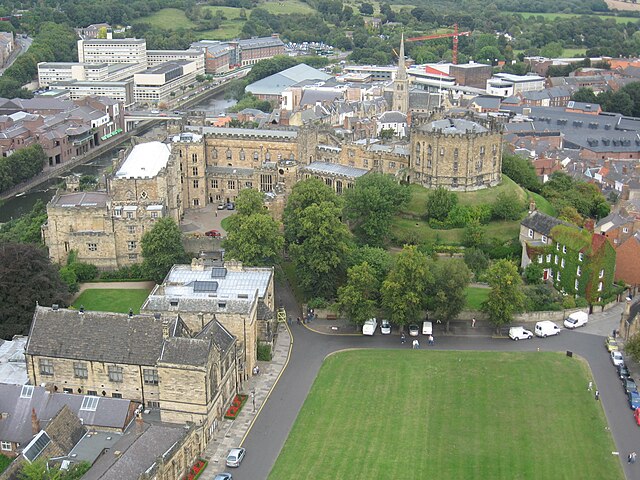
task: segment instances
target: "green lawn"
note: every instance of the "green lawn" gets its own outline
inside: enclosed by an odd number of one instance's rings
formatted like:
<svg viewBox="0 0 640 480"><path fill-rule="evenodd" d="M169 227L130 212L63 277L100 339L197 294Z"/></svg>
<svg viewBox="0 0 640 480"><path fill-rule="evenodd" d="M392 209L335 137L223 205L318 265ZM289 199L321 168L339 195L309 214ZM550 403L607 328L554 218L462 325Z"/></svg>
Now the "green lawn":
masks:
<svg viewBox="0 0 640 480"><path fill-rule="evenodd" d="M206 7L214 12L221 11L228 19L223 21L218 29L195 32L199 39L218 40L227 40L239 37L244 21L239 18L241 8L227 7L221 6L219 7ZM176 30L181 28L192 29L196 26L192 21L188 19L183 10L172 8L166 8L160 10L149 16L141 18L140 21L149 23L156 27L171 30ZM251 11L247 11L247 17Z"/></svg>
<svg viewBox="0 0 640 480"><path fill-rule="evenodd" d="M567 48L563 49L563 57L568 58L577 57L586 55L586 49L584 48Z"/></svg>
<svg viewBox="0 0 640 480"><path fill-rule="evenodd" d="M545 20L553 20L556 18L573 18L582 16L578 14L566 13L543 13L521 12L511 12L514 13L518 13L525 18L536 17L541 16L545 18ZM588 15L591 16L597 16L603 19L614 19L618 23L637 22L640 18L636 17L629 17L609 15Z"/></svg>
<svg viewBox="0 0 640 480"><path fill-rule="evenodd" d="M13 460L13 459L3 454L0 454L0 473L4 472L6 470Z"/></svg>
<svg viewBox="0 0 640 480"><path fill-rule="evenodd" d="M274 15L289 14L297 13L304 14L311 14L317 12L307 4L297 0L284 0L282 1L266 1L258 5L258 7L263 9Z"/></svg>
<svg viewBox="0 0 640 480"><path fill-rule="evenodd" d="M97 311L103 311L121 313L128 313L131 307L135 313L139 313L141 307L148 295L150 291L146 289L86 289L74 302L73 307L78 309L82 304L86 310Z"/></svg>
<svg viewBox="0 0 640 480"><path fill-rule="evenodd" d="M549 201L545 198L538 194L533 192L527 191L527 194L532 197L536 204L536 208L546 214L552 216L557 217L557 211Z"/></svg>
<svg viewBox="0 0 640 480"><path fill-rule="evenodd" d="M215 17L217 13L221 13L229 20L238 19L243 8L234 7L222 6L204 6L202 10L210 10ZM248 15L248 13L245 9L245 14Z"/></svg>
<svg viewBox="0 0 640 480"><path fill-rule="evenodd" d="M432 480L471 479L511 480L518 479L550 479L581 480L589 478L615 480L624 478L618 457L611 454L615 447L607 426L600 402L595 402L585 386L591 377L586 366L580 359L549 352L512 353L493 352L430 351L424 350L361 350L341 352L326 359L268 479L428 479Z"/></svg>
<svg viewBox="0 0 640 480"><path fill-rule="evenodd" d="M490 288L472 287L467 287L465 290L466 300L466 304L465 309L478 311L481 309L481 305L487 298L490 292Z"/></svg>
<svg viewBox="0 0 640 480"><path fill-rule="evenodd" d="M158 11L149 16L140 18L140 22L148 23L159 28L171 30L176 30L180 28L190 29L195 27L195 25L191 20L187 18L183 10L174 8L166 8Z"/></svg>

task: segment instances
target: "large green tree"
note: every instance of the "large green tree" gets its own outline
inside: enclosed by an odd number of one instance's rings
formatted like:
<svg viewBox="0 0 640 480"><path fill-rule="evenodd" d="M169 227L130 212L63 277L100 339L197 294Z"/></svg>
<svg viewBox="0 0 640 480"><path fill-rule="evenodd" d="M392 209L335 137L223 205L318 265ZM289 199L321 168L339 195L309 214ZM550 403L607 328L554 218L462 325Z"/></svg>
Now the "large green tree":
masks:
<svg viewBox="0 0 640 480"><path fill-rule="evenodd" d="M296 269L297 278L302 289L307 293L317 297L330 298L334 296L338 285L344 276L348 254L352 246L352 236L346 225L340 221L341 208L331 201L323 201L319 203L314 203L305 208L296 215L297 220L296 231L296 243L290 244L290 250Z"/></svg>
<svg viewBox="0 0 640 480"><path fill-rule="evenodd" d="M524 188L538 193L542 187L542 185L536 174L535 168L529 159L515 154L504 153L502 161L502 173Z"/></svg>
<svg viewBox="0 0 640 480"><path fill-rule="evenodd" d="M342 207L342 201L337 196L334 191L321 180L314 178L310 178L297 183L292 189L291 193L288 198L283 217L285 228L285 238L288 243L300 243L303 239L303 234L300 228L300 218L306 208L314 204L319 204L323 202L329 202L338 207Z"/></svg>
<svg viewBox="0 0 640 480"><path fill-rule="evenodd" d="M451 320L456 318L464 308L466 301L465 290L469 283L471 278L471 272L463 260L451 259L453 260L440 261L435 264L434 273L434 282L432 287L429 292L429 308L436 319L446 321L446 330L449 331L449 325Z"/></svg>
<svg viewBox="0 0 640 480"><path fill-rule="evenodd" d="M33 316L36 303L45 306L56 304L66 306L69 300L69 287L63 281L56 266L52 265L45 250L34 245L21 243L0 243L0 337L9 338L17 334L23 335L27 333Z"/></svg>
<svg viewBox="0 0 640 480"><path fill-rule="evenodd" d="M425 215L427 219L434 219L440 221L445 221L447 218L450 211L458 203L458 198L455 193L449 191L443 187L439 187L429 193L427 197L426 208L426 213Z"/></svg>
<svg viewBox="0 0 640 480"><path fill-rule="evenodd" d="M181 240L181 233L179 228L175 221L169 217L164 217L156 222L153 228L144 234L141 241L143 260L142 266L144 274L157 283L161 283L173 265L189 261Z"/></svg>
<svg viewBox="0 0 640 480"><path fill-rule="evenodd" d="M408 187L400 184L391 176L376 173L372 173L359 178L352 189L348 189L345 194L345 213L350 222L357 237L362 243L377 246L383 245L388 236L392 218L409 200L410 194Z"/></svg>
<svg viewBox="0 0 640 480"><path fill-rule="evenodd" d="M389 313L392 322L402 327L410 322L417 322L420 314L426 304L426 290L433 281L433 276L428 258L413 245L405 245L402 251L397 256L393 266L382 285L381 292L383 305Z"/></svg>
<svg viewBox="0 0 640 480"><path fill-rule="evenodd" d="M491 292L486 300L482 303L482 309L487 315L490 322L495 326L498 331L501 326L508 324L512 321L514 314L522 310L524 306L525 296L523 292L523 283L516 266L513 262L505 259L500 259L488 269L487 276Z"/></svg>
<svg viewBox="0 0 640 480"><path fill-rule="evenodd" d="M41 227L47 220L46 205L39 199L34 205L31 211L23 216L0 225L0 242L14 242L42 244Z"/></svg>
<svg viewBox="0 0 640 480"><path fill-rule="evenodd" d="M280 231L278 223L267 213L254 213L248 216L242 215L237 215L236 221L230 224L227 230L228 235L224 242L225 256L231 258L242 261L245 265L256 266L273 265L280 254L284 243L284 239Z"/></svg>
<svg viewBox="0 0 640 480"><path fill-rule="evenodd" d="M377 281L381 285L388 273L392 265L392 258L388 251L382 248L365 245L363 246L359 246L351 250L347 262L349 266L354 266L366 262L374 270Z"/></svg>
<svg viewBox="0 0 640 480"><path fill-rule="evenodd" d="M375 274L375 270L367 263L363 263L349 268L347 272L347 280L346 284L338 288L338 306L341 312L345 314L351 321L357 325L361 325L368 319L375 315L377 291L380 286Z"/></svg>

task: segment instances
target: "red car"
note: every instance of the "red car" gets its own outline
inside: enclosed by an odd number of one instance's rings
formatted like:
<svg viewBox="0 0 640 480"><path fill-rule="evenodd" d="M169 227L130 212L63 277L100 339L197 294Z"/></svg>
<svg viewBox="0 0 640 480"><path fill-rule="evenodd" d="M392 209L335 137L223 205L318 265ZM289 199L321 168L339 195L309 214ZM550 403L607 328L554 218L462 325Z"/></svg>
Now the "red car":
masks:
<svg viewBox="0 0 640 480"><path fill-rule="evenodd" d="M217 230L213 229L206 232L205 231L205 236L217 238L219 238L221 237L221 233Z"/></svg>
<svg viewBox="0 0 640 480"><path fill-rule="evenodd" d="M634 417L636 422L640 427L640 408L636 408L634 412Z"/></svg>

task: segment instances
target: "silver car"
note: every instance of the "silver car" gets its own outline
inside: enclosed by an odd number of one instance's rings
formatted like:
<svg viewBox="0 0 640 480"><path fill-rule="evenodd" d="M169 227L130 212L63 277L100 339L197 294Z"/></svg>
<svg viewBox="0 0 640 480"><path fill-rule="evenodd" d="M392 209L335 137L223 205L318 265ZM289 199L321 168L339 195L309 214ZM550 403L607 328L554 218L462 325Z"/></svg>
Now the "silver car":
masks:
<svg viewBox="0 0 640 480"><path fill-rule="evenodd" d="M229 451L226 460L226 466L231 467L239 467L245 455L246 451L244 448L234 448Z"/></svg>
<svg viewBox="0 0 640 480"><path fill-rule="evenodd" d="M386 335L391 333L391 326L389 321L385 319L384 318L381 322L380 331L381 329L381 334L385 334Z"/></svg>

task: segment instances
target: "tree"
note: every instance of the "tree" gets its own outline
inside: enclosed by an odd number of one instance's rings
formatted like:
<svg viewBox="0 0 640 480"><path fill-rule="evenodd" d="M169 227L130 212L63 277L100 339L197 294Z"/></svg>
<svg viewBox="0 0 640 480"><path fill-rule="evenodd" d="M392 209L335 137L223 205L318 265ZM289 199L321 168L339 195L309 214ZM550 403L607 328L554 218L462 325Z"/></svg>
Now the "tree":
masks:
<svg viewBox="0 0 640 480"><path fill-rule="evenodd" d="M153 228L144 234L141 241L143 261L142 268L146 276L159 284L163 281L165 277L173 265L188 261L188 259L181 240L181 233L178 226L173 219L169 217L165 217L156 222Z"/></svg>
<svg viewBox="0 0 640 480"><path fill-rule="evenodd" d="M351 249L347 262L348 266L354 266L366 262L374 271L379 285L381 285L390 270L392 263L391 255L384 248L374 247L366 245Z"/></svg>
<svg viewBox="0 0 640 480"><path fill-rule="evenodd" d="M341 208L331 201L323 201L319 203L314 203L303 209L297 216L296 243L290 244L290 250L296 269L297 278L303 291L316 297L330 298L335 294L337 287L345 272L347 255L351 247L351 235L347 226L340 221Z"/></svg>
<svg viewBox="0 0 640 480"><path fill-rule="evenodd" d="M543 56L549 58L557 58L561 56L563 52L563 45L559 42L550 42L540 49L540 54Z"/></svg>
<svg viewBox="0 0 640 480"><path fill-rule="evenodd" d="M368 319L374 316L376 305L375 299L377 295L379 284L375 274L375 270L366 262L359 265L355 265L347 270L347 280L346 284L338 288L338 306L341 312L345 314L351 321L357 325L361 325Z"/></svg>
<svg viewBox="0 0 640 480"><path fill-rule="evenodd" d="M520 218L523 208L523 203L514 192L500 192L496 197L496 199L492 206L492 217L503 220L516 220Z"/></svg>
<svg viewBox="0 0 640 480"><path fill-rule="evenodd" d="M591 88L585 87L580 87L572 96L572 100L585 103L594 104L598 104L597 96Z"/></svg>
<svg viewBox="0 0 640 480"><path fill-rule="evenodd" d="M458 199L455 193L449 191L443 187L439 187L428 194L426 204L426 213L425 215L427 219L434 219L440 221L445 221L450 211L457 203Z"/></svg>
<svg viewBox="0 0 640 480"><path fill-rule="evenodd" d="M54 465L50 466L47 465L47 459L40 457L32 462L23 462L23 463L18 475L19 480L79 480L91 467L91 463L84 461L76 464L72 464L69 468L64 470L59 467Z"/></svg>
<svg viewBox="0 0 640 480"><path fill-rule="evenodd" d="M576 225L581 227L584 223L584 219L577 210L576 208L570 205L567 205L560 210L558 217L559 219Z"/></svg>
<svg viewBox="0 0 640 480"><path fill-rule="evenodd" d="M511 322L514 314L520 311L524 307L525 296L522 290L522 280L514 263L505 259L500 259L488 269L487 276L491 292L486 300L482 303L482 309L487 315L490 322L496 326L497 332L501 326Z"/></svg>
<svg viewBox="0 0 640 480"><path fill-rule="evenodd" d="M405 245L401 253L397 255L393 266L382 285L381 292L383 306L387 309L393 322L401 327L411 322L418 321L418 318L426 303L426 292L428 287L433 281L433 276L428 258L418 250L416 246Z"/></svg>
<svg viewBox="0 0 640 480"><path fill-rule="evenodd" d="M23 216L0 225L0 242L14 242L40 244L42 243L42 238L41 227L47 220L47 213L45 204L41 200L37 200L30 212Z"/></svg>
<svg viewBox="0 0 640 480"><path fill-rule="evenodd" d="M359 8L360 13L364 15L373 15L374 11L373 6L369 3L362 3Z"/></svg>
<svg viewBox="0 0 640 480"><path fill-rule="evenodd" d="M280 231L278 223L267 213L254 213L248 216L244 215L236 215L235 221L229 224L227 229L228 235L224 243L226 257L242 261L245 265L256 266L273 265L280 254L284 243L284 239Z"/></svg>
<svg viewBox="0 0 640 480"><path fill-rule="evenodd" d="M484 228L477 219L472 219L465 228L464 239L463 243L465 247L477 247L483 244L485 239L485 230Z"/></svg>
<svg viewBox="0 0 640 480"><path fill-rule="evenodd" d="M526 283L530 285L534 285L541 284L543 280L543 270L542 266L536 263L531 263L524 269L524 276Z"/></svg>
<svg viewBox="0 0 640 480"><path fill-rule="evenodd" d="M434 282L430 291L429 310L434 313L435 318L446 322L446 330L449 331L449 326L450 320L455 319L465 306L466 300L465 290L469 283L471 278L471 272L465 263L461 260L452 259L435 263Z"/></svg>
<svg viewBox="0 0 640 480"><path fill-rule="evenodd" d="M310 178L295 184L288 198L283 217L285 228L285 239L288 244L302 242L300 230L300 217L306 208L314 204L318 204L326 201L330 202L336 206L341 206L341 200L336 196L335 192L322 181L316 178Z"/></svg>
<svg viewBox="0 0 640 480"><path fill-rule="evenodd" d="M636 333L628 339L625 343L624 349L626 354L630 356L634 361L639 362L640 360L640 333Z"/></svg>
<svg viewBox="0 0 640 480"><path fill-rule="evenodd" d="M236 198L235 202L238 215L243 215L248 216L257 213L264 214L266 211L264 204L264 193L251 188L247 188L240 191Z"/></svg>
<svg viewBox="0 0 640 480"><path fill-rule="evenodd" d="M65 306L69 300L69 288L62 280L56 266L52 265L45 250L29 244L9 243L1 243L0 248L0 338L10 338L14 335L22 335L27 334L33 316L36 303L47 306L54 304Z"/></svg>
<svg viewBox="0 0 640 480"><path fill-rule="evenodd" d="M377 246L383 245L389 234L392 217L409 201L410 195L408 187L400 184L390 176L377 173L372 173L359 178L352 189L348 189L345 194L345 214L353 226L354 233L362 243Z"/></svg>
<svg viewBox="0 0 640 480"><path fill-rule="evenodd" d="M487 254L478 248L472 248L466 248L464 252L464 262L474 274L476 280L485 272L489 265L489 258Z"/></svg>
<svg viewBox="0 0 640 480"><path fill-rule="evenodd" d="M531 162L528 159L521 156L507 153L503 153L502 169L502 173L507 176L523 188L536 192L540 192L542 185L536 174L535 168Z"/></svg>

